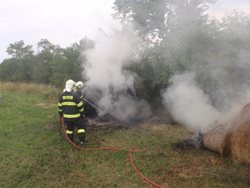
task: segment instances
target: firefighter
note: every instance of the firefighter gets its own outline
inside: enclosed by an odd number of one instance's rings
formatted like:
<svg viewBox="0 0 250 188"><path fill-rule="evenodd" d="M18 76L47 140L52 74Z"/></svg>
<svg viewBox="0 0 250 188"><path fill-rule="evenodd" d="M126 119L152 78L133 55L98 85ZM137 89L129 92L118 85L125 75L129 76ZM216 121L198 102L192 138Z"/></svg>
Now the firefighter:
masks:
<svg viewBox="0 0 250 188"><path fill-rule="evenodd" d="M58 109L60 117L64 119L64 123L66 124L66 133L69 139L73 142L74 140L74 131L75 127L77 128L77 132L80 142L79 144L82 145L85 143L85 128L82 122L82 118L84 117L84 113L83 102L73 89L75 82L72 80L67 80L66 82L64 91L59 98L58 103Z"/></svg>
<svg viewBox="0 0 250 188"><path fill-rule="evenodd" d="M85 103L82 91L82 88L85 86L83 82L81 81L79 81L75 83L73 89L82 101L84 105L84 110L85 108ZM84 116L82 118L82 123L85 129L86 129L86 127L88 123L88 121L84 113ZM87 140L86 141L87 143Z"/></svg>
<svg viewBox="0 0 250 188"><path fill-rule="evenodd" d="M84 86L83 82L81 81L79 81L74 84L74 88L73 88L76 93L80 98L82 101L83 99L83 94L81 90Z"/></svg>

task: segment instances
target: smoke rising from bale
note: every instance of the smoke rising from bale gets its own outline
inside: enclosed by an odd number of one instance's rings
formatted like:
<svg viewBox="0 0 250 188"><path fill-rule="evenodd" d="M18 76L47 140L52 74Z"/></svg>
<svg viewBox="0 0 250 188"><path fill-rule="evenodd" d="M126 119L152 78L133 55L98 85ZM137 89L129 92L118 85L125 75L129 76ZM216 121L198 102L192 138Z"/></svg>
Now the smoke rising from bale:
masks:
<svg viewBox="0 0 250 188"><path fill-rule="evenodd" d="M236 115L244 105L250 102L249 92L250 90L250 75L249 77L250 63L245 60L250 59L250 55L246 56L246 53L240 51L235 58L235 63L229 63L227 58L217 58L214 63L211 59L205 63L192 62L187 68L189 72L173 76L171 80L172 85L168 89L163 92L163 100L169 111L177 121L196 131L205 131L210 129L215 126L219 125L222 122L228 121ZM207 56L200 56L204 61Z"/></svg>
<svg viewBox="0 0 250 188"><path fill-rule="evenodd" d="M250 68L249 37L249 31L250 20L248 16L233 13L221 21L209 22L204 25L196 25L195 22L196 17L191 18L189 17L194 27L190 30L182 27L183 23L179 23L181 28L177 34L173 32L169 45L177 57L179 62L181 62L182 70L177 70L178 75L174 74L171 81L172 85L162 92L163 100L166 107L176 120L193 129L200 130L205 130L217 125L222 121L227 121L233 117L244 105L250 102L249 94L250 86L250 76L249 72ZM178 47L174 44L180 44Z"/></svg>
<svg viewBox="0 0 250 188"><path fill-rule="evenodd" d="M193 130L205 131L207 127L211 127L220 116L220 112L212 106L208 96L198 87L194 79L194 74L190 73L179 75L175 75L171 80L172 84L163 95L163 98L168 109L176 120L186 125Z"/></svg>
<svg viewBox="0 0 250 188"><path fill-rule="evenodd" d="M129 73L124 67L130 64L132 59L136 57L138 53L135 51L139 48L140 41L136 34L131 27L124 27L119 31L115 31L114 34L109 36L103 35L96 41L95 48L86 51L84 54L87 60L84 66L87 79L86 95L91 98L95 95L94 99L101 111L98 111L100 115L107 113L111 114L118 119L124 121L129 121L140 116L148 116L150 112L149 106L143 101L137 101L134 89L134 76Z"/></svg>

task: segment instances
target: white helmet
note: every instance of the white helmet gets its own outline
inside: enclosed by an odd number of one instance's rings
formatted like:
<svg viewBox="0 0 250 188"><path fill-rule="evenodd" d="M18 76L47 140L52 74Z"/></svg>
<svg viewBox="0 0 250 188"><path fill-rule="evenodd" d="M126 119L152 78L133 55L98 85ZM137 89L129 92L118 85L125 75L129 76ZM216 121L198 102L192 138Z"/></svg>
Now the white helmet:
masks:
<svg viewBox="0 0 250 188"><path fill-rule="evenodd" d="M73 88L75 84L75 82L74 81L70 79L71 80L67 80L65 86L65 90L68 92L70 92Z"/></svg>
<svg viewBox="0 0 250 188"><path fill-rule="evenodd" d="M81 81L79 81L75 83L75 86L78 88L82 88L84 85L85 84Z"/></svg>

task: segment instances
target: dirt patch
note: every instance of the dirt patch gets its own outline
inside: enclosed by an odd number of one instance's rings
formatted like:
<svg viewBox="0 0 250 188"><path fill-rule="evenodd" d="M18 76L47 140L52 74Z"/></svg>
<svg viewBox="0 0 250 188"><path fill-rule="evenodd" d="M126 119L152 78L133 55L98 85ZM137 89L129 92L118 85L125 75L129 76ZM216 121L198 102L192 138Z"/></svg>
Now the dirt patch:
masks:
<svg viewBox="0 0 250 188"><path fill-rule="evenodd" d="M187 163L175 165L171 167L167 174L169 176L177 176L185 178L198 178L204 176L204 174L206 174L207 169L212 166L214 167L223 165L223 160L215 157L207 157L209 158L200 159L193 161L188 164Z"/></svg>
<svg viewBox="0 0 250 188"><path fill-rule="evenodd" d="M202 177L203 173L203 170L202 166L198 165L190 165L184 164L186 165L180 165L172 166L168 173L168 175L173 176L177 176L185 178L195 178Z"/></svg>

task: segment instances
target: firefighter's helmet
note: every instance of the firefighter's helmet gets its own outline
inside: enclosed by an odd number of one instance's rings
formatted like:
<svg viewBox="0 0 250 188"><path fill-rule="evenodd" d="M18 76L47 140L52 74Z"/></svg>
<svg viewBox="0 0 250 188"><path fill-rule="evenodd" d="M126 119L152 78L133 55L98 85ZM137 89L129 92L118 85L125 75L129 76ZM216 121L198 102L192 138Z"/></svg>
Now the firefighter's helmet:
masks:
<svg viewBox="0 0 250 188"><path fill-rule="evenodd" d="M67 80L65 86L65 90L69 92L72 90L75 84L75 82L74 81L70 79L71 80Z"/></svg>
<svg viewBox="0 0 250 188"><path fill-rule="evenodd" d="M79 81L75 83L75 85L77 88L81 88L84 87L84 83L81 81Z"/></svg>

